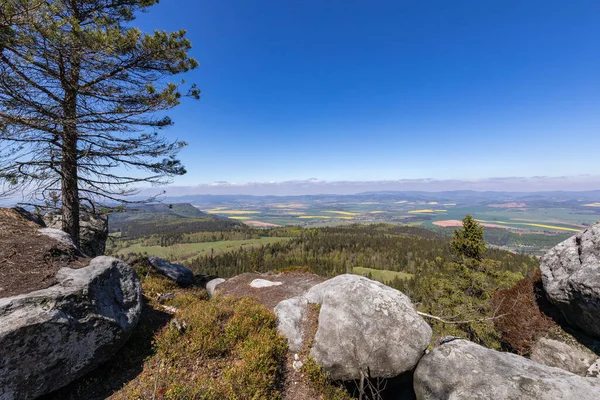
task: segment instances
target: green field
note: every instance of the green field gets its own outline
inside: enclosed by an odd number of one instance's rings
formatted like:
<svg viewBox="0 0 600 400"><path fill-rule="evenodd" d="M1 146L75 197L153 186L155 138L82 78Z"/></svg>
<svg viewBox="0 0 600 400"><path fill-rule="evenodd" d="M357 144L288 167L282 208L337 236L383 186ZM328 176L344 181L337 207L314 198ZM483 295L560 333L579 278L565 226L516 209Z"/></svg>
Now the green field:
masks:
<svg viewBox="0 0 600 400"><path fill-rule="evenodd" d="M144 253L173 261L184 262L199 256L208 254L214 251L214 254L218 254L233 250L239 249L240 247L245 249L274 243L290 239L289 238L269 237L263 237L258 239L235 240L212 242L190 243L175 244L170 246L145 246L141 243L135 243L116 252L116 255L125 255L129 253Z"/></svg>
<svg viewBox="0 0 600 400"><path fill-rule="evenodd" d="M359 275L367 274L371 273L372 279L376 280L383 283L390 282L394 280L394 278L405 279L412 278L414 275L408 273L402 272L398 272L386 270L380 270L368 268L358 267L353 267L353 273Z"/></svg>

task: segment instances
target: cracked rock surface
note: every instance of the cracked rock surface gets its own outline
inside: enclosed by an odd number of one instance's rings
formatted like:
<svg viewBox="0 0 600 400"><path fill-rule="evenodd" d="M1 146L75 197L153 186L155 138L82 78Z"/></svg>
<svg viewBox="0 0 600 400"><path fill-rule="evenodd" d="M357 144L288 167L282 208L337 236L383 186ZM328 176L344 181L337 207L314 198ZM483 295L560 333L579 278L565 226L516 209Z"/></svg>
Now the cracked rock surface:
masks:
<svg viewBox="0 0 600 400"><path fill-rule="evenodd" d="M569 323L591 336L600 337L600 224L596 224L560 243L546 253L543 258L540 266L544 288L547 298L560 309Z"/></svg>
<svg viewBox="0 0 600 400"><path fill-rule="evenodd" d="M558 368L544 365L514 354L495 351L466 340L456 339L445 342L423 357L416 368L414 376L414 387L417 399L421 400L454 399L566 399L591 400L600 398L600 381L596 378L585 378Z"/></svg>
<svg viewBox="0 0 600 400"><path fill-rule="evenodd" d="M61 268L56 277L58 284L36 291L0 299L0 400L32 399L57 389L84 375L111 357L126 341L140 318L142 302L142 290L138 276L127 264L114 258L102 256L91 260L88 266L81 269Z"/></svg>

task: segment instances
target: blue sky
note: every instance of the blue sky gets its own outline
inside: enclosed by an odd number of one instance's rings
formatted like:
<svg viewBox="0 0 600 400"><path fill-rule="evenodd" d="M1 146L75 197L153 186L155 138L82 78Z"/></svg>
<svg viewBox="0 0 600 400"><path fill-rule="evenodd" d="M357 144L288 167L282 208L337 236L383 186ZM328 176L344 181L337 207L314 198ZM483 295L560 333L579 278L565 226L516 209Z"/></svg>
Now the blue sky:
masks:
<svg viewBox="0 0 600 400"><path fill-rule="evenodd" d="M184 78L199 85L203 93L200 101L187 101L169 113L176 124L166 133L190 143L180 155L189 173L175 180L176 186L215 182L267 182L315 178L332 181L358 181L430 178L439 179L477 179L495 177L600 175L600 1L547 1L443 0L436 1L240 0L164 0L134 22L144 30L185 28L194 47L191 53L201 64Z"/></svg>

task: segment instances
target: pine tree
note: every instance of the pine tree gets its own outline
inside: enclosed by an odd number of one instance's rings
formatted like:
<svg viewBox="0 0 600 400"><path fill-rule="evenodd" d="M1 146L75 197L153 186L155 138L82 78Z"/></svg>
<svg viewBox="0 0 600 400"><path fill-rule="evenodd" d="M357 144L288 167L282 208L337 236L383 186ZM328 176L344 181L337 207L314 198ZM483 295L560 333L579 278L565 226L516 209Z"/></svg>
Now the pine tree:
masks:
<svg viewBox="0 0 600 400"><path fill-rule="evenodd" d="M463 227L458 229L454 232L451 244L452 249L456 255L474 259L479 261L483 260L483 256L486 251L486 243L484 239L484 228L478 222L473 219L471 215L466 215L462 221L463 223Z"/></svg>
<svg viewBox="0 0 600 400"><path fill-rule="evenodd" d="M119 201L136 192L134 188L138 183L165 184L174 176L184 174L185 170L176 156L185 143L159 136L158 131L173 124L168 117L154 114L178 105L182 96L181 83L168 82L168 78L194 68L199 64L187 54L192 45L185 37L185 31L144 33L131 25L135 13L145 11L159 0L1 0L0 9L0 142L0 192L18 191L29 194L36 201L49 199L52 192L60 193L60 205L62 209L62 227L78 244L80 203L84 201L93 204L106 199ZM192 84L186 94L197 99L200 93ZM143 174L127 172L132 169L141 169Z"/></svg>

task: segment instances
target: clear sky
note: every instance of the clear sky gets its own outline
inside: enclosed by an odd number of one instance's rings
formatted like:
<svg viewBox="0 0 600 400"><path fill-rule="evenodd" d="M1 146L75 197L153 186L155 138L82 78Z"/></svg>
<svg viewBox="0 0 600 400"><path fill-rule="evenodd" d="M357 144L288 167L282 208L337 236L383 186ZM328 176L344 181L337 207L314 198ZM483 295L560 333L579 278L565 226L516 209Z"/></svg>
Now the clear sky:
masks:
<svg viewBox="0 0 600 400"><path fill-rule="evenodd" d="M190 143L180 156L189 173L175 180L177 186L216 182L282 181L315 178L326 180L473 179L496 177L600 175L600 0L469 0L359 1L347 0L163 0L134 22L144 30L185 28L194 47L192 53L201 66L184 78L199 85L202 91L201 101L187 101L169 113L176 123L167 134Z"/></svg>

